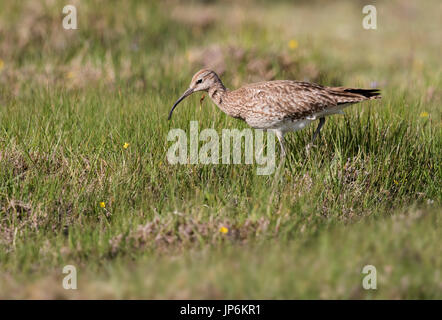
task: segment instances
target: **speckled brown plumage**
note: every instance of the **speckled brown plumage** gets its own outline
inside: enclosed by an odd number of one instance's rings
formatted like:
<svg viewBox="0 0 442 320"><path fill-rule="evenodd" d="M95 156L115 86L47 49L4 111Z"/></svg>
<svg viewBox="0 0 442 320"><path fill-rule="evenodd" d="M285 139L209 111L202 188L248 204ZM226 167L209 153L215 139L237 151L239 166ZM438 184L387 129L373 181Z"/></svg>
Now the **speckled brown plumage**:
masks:
<svg viewBox="0 0 442 320"><path fill-rule="evenodd" d="M189 88L174 105L169 115L169 120L177 104L186 97L196 91L206 91L217 106L228 115L246 121L251 127L260 129L273 130L276 134L281 144L282 151L284 151L283 135L289 131L295 131L303 128L316 119L320 120L319 126L314 135L313 140L315 139L325 121L325 116L342 113L342 109L349 105L366 100L377 99L381 97L378 89L359 89L340 87L329 87L307 82L287 80L277 80L250 84L235 90L227 90L217 74L210 70L204 69L197 72L193 77Z"/></svg>

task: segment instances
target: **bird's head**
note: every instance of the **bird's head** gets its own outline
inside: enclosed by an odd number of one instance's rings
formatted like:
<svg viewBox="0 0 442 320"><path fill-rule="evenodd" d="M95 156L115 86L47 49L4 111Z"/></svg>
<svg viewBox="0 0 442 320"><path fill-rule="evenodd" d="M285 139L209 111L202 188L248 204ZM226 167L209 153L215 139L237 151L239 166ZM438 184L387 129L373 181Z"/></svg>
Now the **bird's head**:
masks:
<svg viewBox="0 0 442 320"><path fill-rule="evenodd" d="M177 105L183 100L190 95L195 92L202 91L207 91L213 86L221 82L217 74L213 71L206 69L202 69L193 76L189 87L183 94L174 104L170 111L168 119L170 120L173 112Z"/></svg>

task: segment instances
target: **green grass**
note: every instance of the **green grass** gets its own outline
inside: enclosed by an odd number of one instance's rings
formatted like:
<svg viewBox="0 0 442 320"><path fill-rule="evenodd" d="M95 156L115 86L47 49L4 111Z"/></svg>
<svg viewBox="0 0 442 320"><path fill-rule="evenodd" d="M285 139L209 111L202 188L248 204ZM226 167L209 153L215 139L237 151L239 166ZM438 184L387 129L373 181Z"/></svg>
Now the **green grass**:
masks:
<svg viewBox="0 0 442 320"><path fill-rule="evenodd" d="M78 3L79 30L65 31L61 27L63 1L3 1L0 5L0 110L0 298L254 298L258 299L329 298L377 299L382 298L442 298L441 257L441 114L442 90L437 3L393 2L377 4L379 30L367 31L361 28L361 7L348 2L305 4L249 2L234 6L229 2L193 2L164 4L138 1L116 2L105 6L98 2ZM289 156L282 169L272 176L256 176L256 165L170 165L167 160L167 132L175 127L188 131L190 120L199 120L199 129L247 128L245 123L227 117L206 99L200 109L198 94L188 99L176 111L173 121L167 122L169 108L187 86L193 73L205 64L202 54L222 56L216 67L225 71L221 78L230 89L249 82L275 78L310 80L324 84L369 87L374 80L382 90L383 100L351 106L344 115L328 119L316 147L308 155L304 147L311 139L314 127L286 135ZM79 280L78 291L62 289L62 267L68 264L77 266ZM369 291L362 289L362 268L369 263L378 270L378 290ZM296 39L300 46L293 51L287 45L290 39ZM220 232L221 227L229 228L226 234Z"/></svg>

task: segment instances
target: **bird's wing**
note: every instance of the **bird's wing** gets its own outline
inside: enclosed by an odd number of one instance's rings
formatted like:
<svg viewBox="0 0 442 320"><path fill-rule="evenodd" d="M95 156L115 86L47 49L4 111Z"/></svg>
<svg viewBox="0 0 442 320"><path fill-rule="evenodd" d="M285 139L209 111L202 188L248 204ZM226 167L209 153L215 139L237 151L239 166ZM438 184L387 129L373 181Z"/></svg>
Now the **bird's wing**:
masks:
<svg viewBox="0 0 442 320"><path fill-rule="evenodd" d="M278 80L276 81L262 82L248 85L231 92L231 97L235 99L245 112L249 111L266 114L271 114L283 118L301 119L323 110L337 105L337 102L333 95L323 86L305 82L285 80Z"/></svg>

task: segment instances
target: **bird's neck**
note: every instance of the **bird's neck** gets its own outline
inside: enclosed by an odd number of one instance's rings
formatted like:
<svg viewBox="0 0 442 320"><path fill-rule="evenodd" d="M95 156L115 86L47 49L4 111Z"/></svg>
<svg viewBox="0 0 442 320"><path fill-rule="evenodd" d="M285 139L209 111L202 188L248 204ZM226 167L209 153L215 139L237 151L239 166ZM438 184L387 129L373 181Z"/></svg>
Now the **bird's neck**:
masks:
<svg viewBox="0 0 442 320"><path fill-rule="evenodd" d="M220 80L216 83L208 90L209 96L216 105L226 114L232 117L237 118L242 118L240 114L240 110L230 103L230 95L229 97L230 90L226 88Z"/></svg>
<svg viewBox="0 0 442 320"><path fill-rule="evenodd" d="M212 100L216 103L217 106L221 108L222 104L223 106L223 101L227 92L227 90L221 81L219 81L209 88L208 93L208 94Z"/></svg>
<svg viewBox="0 0 442 320"><path fill-rule="evenodd" d="M215 84L208 90L208 94L212 100L222 111L228 115L233 117L238 118L238 111L231 107L230 108L228 103L225 101L229 99L228 98L229 90L223 85L221 81L220 81Z"/></svg>

